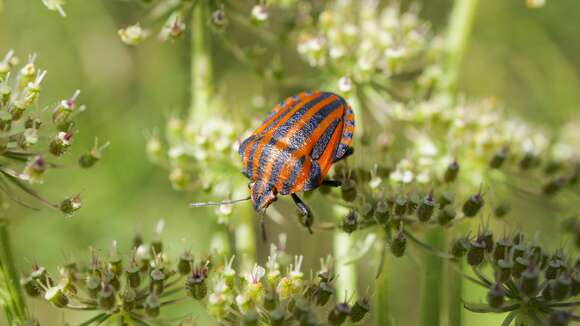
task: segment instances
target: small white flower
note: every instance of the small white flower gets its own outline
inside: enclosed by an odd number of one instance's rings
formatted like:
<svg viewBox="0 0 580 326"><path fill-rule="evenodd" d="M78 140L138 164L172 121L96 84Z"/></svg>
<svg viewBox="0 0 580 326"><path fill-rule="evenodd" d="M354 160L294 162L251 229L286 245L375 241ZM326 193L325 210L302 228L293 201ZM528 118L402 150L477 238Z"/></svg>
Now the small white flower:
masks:
<svg viewBox="0 0 580 326"><path fill-rule="evenodd" d="M338 89L342 92L346 92L344 93L351 91L352 87L352 82L351 78L347 76L342 76L338 81Z"/></svg>
<svg viewBox="0 0 580 326"><path fill-rule="evenodd" d="M252 9L252 18L259 22L263 22L267 20L269 15L267 8L263 5L255 5Z"/></svg>

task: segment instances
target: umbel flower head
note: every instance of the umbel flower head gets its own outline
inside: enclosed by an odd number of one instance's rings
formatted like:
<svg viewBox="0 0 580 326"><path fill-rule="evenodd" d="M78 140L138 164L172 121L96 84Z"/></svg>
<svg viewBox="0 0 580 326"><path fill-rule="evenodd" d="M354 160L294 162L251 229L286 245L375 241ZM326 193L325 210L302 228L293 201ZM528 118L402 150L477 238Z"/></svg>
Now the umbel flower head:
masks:
<svg viewBox="0 0 580 326"><path fill-rule="evenodd" d="M53 203L40 196L30 185L43 182L45 173L52 168L58 167L56 161L67 155L73 145L76 132L74 118L86 108L78 103L79 89L69 97L61 100L54 105L45 106L39 105L39 99L47 72L36 67L36 55L31 55L27 61L19 67L19 59L15 57L13 51L9 51L0 62L0 155L2 159L0 165L0 190L3 195L1 199L4 203L8 200L28 206L27 199L21 198L27 196L34 198L45 204L61 210L66 214L71 214L81 207L80 196L74 196L66 199L59 204ZM100 153L103 147L96 147L88 155L84 155L79 164L83 167L93 166L100 158Z"/></svg>
<svg viewBox="0 0 580 326"><path fill-rule="evenodd" d="M453 246L452 252L457 258L465 257L467 264L471 266L476 277L468 279L479 285L488 289L487 304L466 303L465 307L469 310L480 313L508 312L504 325L515 320L517 324L527 321L529 325L567 325L574 320L580 320L580 316L574 315L573 311L580 303L576 300L580 292L580 265L577 257L568 256L562 248L551 252L539 244L537 240L528 241L521 233L497 237L488 230L484 229L473 238L466 237L458 240ZM460 246L464 250L457 250Z"/></svg>

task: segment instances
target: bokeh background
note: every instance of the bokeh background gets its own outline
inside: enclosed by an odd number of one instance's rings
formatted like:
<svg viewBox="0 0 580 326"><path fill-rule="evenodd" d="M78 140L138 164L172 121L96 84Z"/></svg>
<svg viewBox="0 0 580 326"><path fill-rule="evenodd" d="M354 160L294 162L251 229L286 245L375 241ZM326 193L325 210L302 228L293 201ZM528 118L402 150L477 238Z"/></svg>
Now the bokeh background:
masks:
<svg viewBox="0 0 580 326"><path fill-rule="evenodd" d="M102 161L89 173L83 173L76 167L54 171L48 175L47 183L37 188L48 197L57 199L80 192L83 197L83 208L71 218L65 218L58 212L47 209L38 212L15 207L7 211L13 219L12 236L19 267L27 270L32 262L39 262L52 270L68 256L79 258L88 255L88 247L107 248L114 239L126 250L136 231L150 237L158 220L163 218L167 225L162 235L171 251L179 252L182 248L181 239L186 239L196 253L207 252L211 225L207 211L189 209L187 203L196 196L172 190L165 170L149 162L145 151L146 135L156 128L162 128L169 115L187 110L189 98L189 65L187 40L162 44L152 39L137 47L128 47L120 42L116 30L138 20L144 12L132 2L113 0L69 0L66 6L67 18L45 9L40 0L5 0L5 12L0 17L0 54L13 48L21 59L30 53L37 53L39 66L49 71L40 103L51 103L69 96L76 89L82 89L80 100L89 110L80 117L76 149L76 155L91 147L95 136L111 142ZM580 118L580 2L573 0L548 0L544 8L530 11L523 0L481 0L460 83L461 90L473 97L495 96L503 102L511 113L542 124L548 129L557 130L569 121ZM419 252L414 251L408 257L392 262L391 271L395 276L391 291L393 316L398 325L414 325L418 307L420 275ZM215 53L217 86L227 88L226 103L250 116L260 116L266 113L252 110L251 99L260 92L255 78L248 69L217 49ZM320 257L331 252L332 239L330 234L318 233L312 236L292 220L282 227L289 237L289 253L308 252L306 269L315 265ZM436 31L443 30L452 1L423 0L421 15L432 23ZM44 325L73 324L81 320L74 314L63 315L43 302L32 302L32 312L39 316ZM499 319L491 315L474 315L465 311L465 325L495 325ZM184 312L192 312L202 326L212 322L192 302L181 306ZM551 218L533 219L533 228L553 231L557 227ZM468 287L466 296L483 300L484 294ZM530 204L530 217L548 213ZM372 275L362 273L361 285L370 286ZM296 62L296 69L303 69L304 63ZM284 198L281 209L290 207ZM513 221L513 226L519 226L524 221ZM556 244L565 240L552 239Z"/></svg>

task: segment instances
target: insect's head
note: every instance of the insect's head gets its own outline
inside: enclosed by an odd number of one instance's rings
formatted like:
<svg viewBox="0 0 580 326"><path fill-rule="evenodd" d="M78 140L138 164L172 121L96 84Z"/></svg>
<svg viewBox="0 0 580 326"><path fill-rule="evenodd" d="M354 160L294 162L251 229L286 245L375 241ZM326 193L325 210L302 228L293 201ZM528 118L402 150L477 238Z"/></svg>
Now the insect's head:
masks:
<svg viewBox="0 0 580 326"><path fill-rule="evenodd" d="M276 188L272 185L266 182L260 181L254 181L249 184L250 196L253 206L256 211L259 211L266 208L273 202L277 199L277 192Z"/></svg>

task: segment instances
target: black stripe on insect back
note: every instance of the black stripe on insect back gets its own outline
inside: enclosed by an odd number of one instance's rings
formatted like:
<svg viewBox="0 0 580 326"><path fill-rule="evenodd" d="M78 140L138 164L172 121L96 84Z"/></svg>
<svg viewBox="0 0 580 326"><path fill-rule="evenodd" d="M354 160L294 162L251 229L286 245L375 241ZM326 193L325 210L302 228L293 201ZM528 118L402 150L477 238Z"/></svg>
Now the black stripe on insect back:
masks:
<svg viewBox="0 0 580 326"><path fill-rule="evenodd" d="M306 158L307 157L303 156L298 160L297 160L295 165L293 166L289 177L283 184L282 190L280 192L282 195L286 195L290 193L292 187L297 179Z"/></svg>
<svg viewBox="0 0 580 326"><path fill-rule="evenodd" d="M280 113L280 115L266 126L262 132L262 133L266 133L270 131L277 123L283 119L285 119L288 114L299 104L302 103L296 94L295 96L291 96L294 101L291 105L281 108L280 111L272 112L270 113L266 119L264 119L264 123L269 120L272 116L278 113ZM317 99L319 98L314 98L311 102Z"/></svg>
<svg viewBox="0 0 580 326"><path fill-rule="evenodd" d="M286 119L281 125L277 127L268 143L262 150L258 163L258 167L265 167L267 161L271 159L271 154L272 146L276 144L278 140L284 138L294 124L298 122L306 112L312 109L312 107L329 97L329 96L333 94L327 93L322 93L321 96L315 98L309 102L305 104L293 114ZM256 180L263 179L263 168L258 168L258 173ZM253 162L254 155L253 151L249 159Z"/></svg>
<svg viewBox="0 0 580 326"><path fill-rule="evenodd" d="M340 119L336 119L331 123L321 136L320 138L315 144L312 150L311 156L313 160L318 160L323 153L326 148L331 137L334 132L340 121Z"/></svg>

